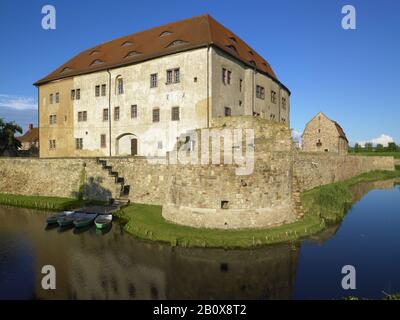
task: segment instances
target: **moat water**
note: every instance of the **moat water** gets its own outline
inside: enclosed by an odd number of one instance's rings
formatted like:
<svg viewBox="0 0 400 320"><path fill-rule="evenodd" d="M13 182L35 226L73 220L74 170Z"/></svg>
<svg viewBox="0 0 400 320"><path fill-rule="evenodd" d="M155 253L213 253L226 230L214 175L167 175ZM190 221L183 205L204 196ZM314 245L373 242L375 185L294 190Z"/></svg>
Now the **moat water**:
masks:
<svg viewBox="0 0 400 320"><path fill-rule="evenodd" d="M252 250L228 250L175 248L165 245L142 242L125 233L122 226L115 222L108 232L100 233L93 227L78 233L73 229L45 228L46 213L16 208L0 207L0 299L339 299L349 296L368 298L382 298L385 293L400 293L400 186L392 181L360 184L353 191L357 200L340 224L330 227L320 234L291 244L274 245ZM43 290L41 286L42 277L41 270L44 265L53 265L56 270L56 290ZM353 265L356 271L356 290L344 290L341 285L344 276L341 272L343 265Z"/></svg>

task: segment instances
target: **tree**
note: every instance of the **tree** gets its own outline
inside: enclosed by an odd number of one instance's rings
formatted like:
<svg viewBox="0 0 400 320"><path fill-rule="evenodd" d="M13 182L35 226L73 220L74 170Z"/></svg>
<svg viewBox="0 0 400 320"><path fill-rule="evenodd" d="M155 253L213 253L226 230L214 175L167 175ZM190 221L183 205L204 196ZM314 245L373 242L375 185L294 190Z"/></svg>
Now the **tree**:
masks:
<svg viewBox="0 0 400 320"><path fill-rule="evenodd" d="M373 147L372 143L366 143L364 149L365 147L365 151L367 152L369 152L373 151Z"/></svg>
<svg viewBox="0 0 400 320"><path fill-rule="evenodd" d="M0 155L11 154L16 154L19 147L21 147L21 143L20 142L15 136L16 133L22 133L22 128L13 122L5 122L1 117L0 120Z"/></svg>
<svg viewBox="0 0 400 320"><path fill-rule="evenodd" d="M354 149L354 153L355 152L357 153L361 151L361 147L359 143L355 143Z"/></svg>
<svg viewBox="0 0 400 320"><path fill-rule="evenodd" d="M383 152L384 150L383 144L377 144L375 151L378 152Z"/></svg>
<svg viewBox="0 0 400 320"><path fill-rule="evenodd" d="M387 151L392 152L393 152L397 151L397 147L395 143L396 142L389 142L388 144Z"/></svg>

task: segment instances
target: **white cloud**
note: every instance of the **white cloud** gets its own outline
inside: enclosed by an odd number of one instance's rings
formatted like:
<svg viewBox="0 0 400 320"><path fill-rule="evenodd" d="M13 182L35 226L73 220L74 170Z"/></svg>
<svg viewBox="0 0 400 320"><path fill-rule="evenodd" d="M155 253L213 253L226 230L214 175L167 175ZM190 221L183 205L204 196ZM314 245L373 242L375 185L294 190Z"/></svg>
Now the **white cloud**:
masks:
<svg viewBox="0 0 400 320"><path fill-rule="evenodd" d="M7 107L19 110L33 109L37 109L37 103L35 99L31 97L18 96L14 96L5 94L0 94L0 107Z"/></svg>
<svg viewBox="0 0 400 320"><path fill-rule="evenodd" d="M366 143L371 143L375 146L378 144L382 144L385 148L390 142L394 142L394 139L390 136L385 134L381 134L379 137L371 139L366 141L362 141L358 142L362 147L364 147Z"/></svg>
<svg viewBox="0 0 400 320"><path fill-rule="evenodd" d="M300 143L299 144L300 147L301 145L301 140L302 132L298 131L294 129L292 129L292 137L293 141Z"/></svg>

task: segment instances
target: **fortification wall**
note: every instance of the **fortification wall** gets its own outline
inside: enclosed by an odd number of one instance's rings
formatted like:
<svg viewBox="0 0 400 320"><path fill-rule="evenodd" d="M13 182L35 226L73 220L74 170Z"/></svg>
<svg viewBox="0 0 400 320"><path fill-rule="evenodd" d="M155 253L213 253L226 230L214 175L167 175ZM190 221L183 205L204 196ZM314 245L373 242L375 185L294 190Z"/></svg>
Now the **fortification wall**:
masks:
<svg viewBox="0 0 400 320"><path fill-rule="evenodd" d="M318 186L348 179L365 172L376 170L394 170L394 161L393 157L374 157L332 154L326 153L313 153L299 152L294 157L294 176L297 181L300 191L308 190Z"/></svg>

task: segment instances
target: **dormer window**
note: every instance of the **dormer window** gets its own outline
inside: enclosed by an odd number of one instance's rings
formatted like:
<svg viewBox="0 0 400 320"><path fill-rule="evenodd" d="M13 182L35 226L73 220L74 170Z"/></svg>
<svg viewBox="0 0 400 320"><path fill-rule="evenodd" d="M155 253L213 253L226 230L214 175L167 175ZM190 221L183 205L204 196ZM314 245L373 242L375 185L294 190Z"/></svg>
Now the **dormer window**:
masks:
<svg viewBox="0 0 400 320"><path fill-rule="evenodd" d="M92 66L101 64L105 63L101 60L98 59L94 60L91 64Z"/></svg>
<svg viewBox="0 0 400 320"><path fill-rule="evenodd" d="M254 60L250 60L249 63L254 66L256 66L256 62Z"/></svg>
<svg viewBox="0 0 400 320"><path fill-rule="evenodd" d="M248 51L250 55L254 56L254 52L250 50Z"/></svg>
<svg viewBox="0 0 400 320"><path fill-rule="evenodd" d="M121 44L122 47L129 46L135 44L131 41L126 41Z"/></svg>
<svg viewBox="0 0 400 320"><path fill-rule="evenodd" d="M66 73L72 71L72 69L68 67L66 67L59 73Z"/></svg>
<svg viewBox="0 0 400 320"><path fill-rule="evenodd" d="M180 40L175 40L172 42L168 45L167 44L167 48L175 46L183 45L187 43L186 41Z"/></svg>
<svg viewBox="0 0 400 320"><path fill-rule="evenodd" d="M128 53L125 57L125 58L136 57L136 56L141 55L141 53L136 51L132 51Z"/></svg>
<svg viewBox="0 0 400 320"><path fill-rule="evenodd" d="M233 36L231 36L230 39L232 41L236 43L237 43L237 41L235 37Z"/></svg>
<svg viewBox="0 0 400 320"><path fill-rule="evenodd" d="M173 33L169 31L162 31L164 32L160 33L159 37L160 35L160 37L167 36Z"/></svg>
<svg viewBox="0 0 400 320"><path fill-rule="evenodd" d="M237 50L235 46L231 45L227 45L227 49L228 47L229 49L237 54Z"/></svg>
<svg viewBox="0 0 400 320"><path fill-rule="evenodd" d="M91 57L93 55L95 55L99 53L99 51L98 50L94 50L90 52Z"/></svg>

